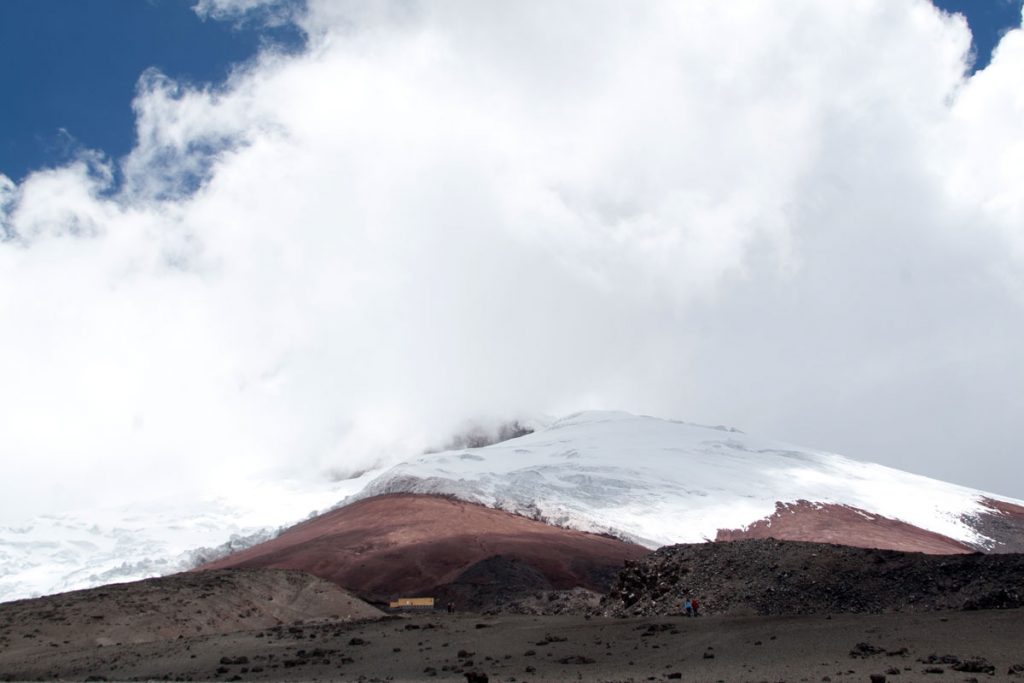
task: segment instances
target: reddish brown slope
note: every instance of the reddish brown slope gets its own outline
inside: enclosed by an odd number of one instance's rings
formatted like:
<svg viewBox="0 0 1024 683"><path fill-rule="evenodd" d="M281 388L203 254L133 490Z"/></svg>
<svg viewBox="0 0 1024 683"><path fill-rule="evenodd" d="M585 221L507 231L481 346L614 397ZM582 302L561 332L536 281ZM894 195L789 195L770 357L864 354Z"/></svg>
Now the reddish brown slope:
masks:
<svg viewBox="0 0 1024 683"><path fill-rule="evenodd" d="M951 538L896 520L844 505L816 503L801 500L793 503L776 503L775 513L742 529L720 529L715 540L724 541L757 538L773 538L779 540L831 543L857 547L895 550L933 554L961 554L975 552L974 548Z"/></svg>
<svg viewBox="0 0 1024 683"><path fill-rule="evenodd" d="M203 566L199 569L270 567L302 570L331 581L362 596L377 599L406 594L430 594L433 589L450 582L472 565L497 555L523 562L539 570L556 590L579 586L603 590L612 570L621 568L625 559L637 559L650 552L643 547L615 539L565 529L471 503L432 496L396 494L362 500L294 526L275 539Z"/></svg>

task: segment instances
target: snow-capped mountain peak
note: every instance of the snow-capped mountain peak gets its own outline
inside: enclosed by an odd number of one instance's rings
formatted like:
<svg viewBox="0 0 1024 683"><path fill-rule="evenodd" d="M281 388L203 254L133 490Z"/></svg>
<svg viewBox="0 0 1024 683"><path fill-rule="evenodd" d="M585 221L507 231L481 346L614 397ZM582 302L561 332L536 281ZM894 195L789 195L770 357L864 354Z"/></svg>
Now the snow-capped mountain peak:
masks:
<svg viewBox="0 0 1024 683"><path fill-rule="evenodd" d="M570 415L537 432L491 446L425 455L395 466L370 483L356 498L398 492L445 494L512 511L541 516L551 522L583 530L613 533L650 546L715 539L721 529L740 529L774 514L778 503L803 501L844 506L893 519L981 549L995 544L971 520L991 512L985 500L1000 500L1019 505L1024 503L872 463L861 462L843 456L755 438L731 427L705 426L619 412L589 411Z"/></svg>
<svg viewBox="0 0 1024 683"><path fill-rule="evenodd" d="M386 470L374 470L344 482L240 482L218 500L143 505L46 516L0 527L0 601L172 573L273 536L280 527L299 522L310 513L386 493L440 494L541 519L578 530L612 534L653 548L668 544L761 535L936 552L967 552L973 550L1024 550L1024 502L833 454L757 438L730 427L699 425L607 410L572 414L530 434L484 447L458 449L415 456Z"/></svg>

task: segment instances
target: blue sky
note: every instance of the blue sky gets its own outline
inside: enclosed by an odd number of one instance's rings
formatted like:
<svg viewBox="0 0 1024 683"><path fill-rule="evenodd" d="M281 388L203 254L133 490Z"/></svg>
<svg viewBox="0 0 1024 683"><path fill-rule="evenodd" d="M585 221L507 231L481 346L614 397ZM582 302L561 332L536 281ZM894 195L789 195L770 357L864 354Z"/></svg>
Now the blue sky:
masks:
<svg viewBox="0 0 1024 683"><path fill-rule="evenodd" d="M133 115L130 105L140 73L153 66L175 79L194 83L221 82L232 65L250 57L268 40L289 48L301 47L302 37L294 28L269 29L252 21L243 25L210 19L201 20L192 9L195 0L4 0L0 5L0 63L9 66L0 70L0 88L5 103L0 111L0 172L17 181L33 170L62 163L82 147L100 151L115 160L128 152L134 142ZM948 11L965 14L972 29L977 55L976 69L987 64L992 48L1006 28L1019 24L1021 0L936 0L936 5Z"/></svg>
<svg viewBox="0 0 1024 683"><path fill-rule="evenodd" d="M130 106L140 74L148 68L156 68L176 80L199 83L223 81L231 66L254 55L266 40L291 48L301 45L301 35L293 28L268 29L252 21L242 25L210 19L202 20L192 9L195 0L4 0L0 5L0 79L4 103L0 112L0 172L17 181L33 169L59 164L83 147L100 151L115 159L129 152L134 140L134 115Z"/></svg>
<svg viewBox="0 0 1024 683"><path fill-rule="evenodd" d="M977 54L975 69L982 68L987 65L992 51L1001 35L1009 28L1020 26L1022 0L933 0L935 5L949 12L964 14L967 19L973 35L974 48Z"/></svg>

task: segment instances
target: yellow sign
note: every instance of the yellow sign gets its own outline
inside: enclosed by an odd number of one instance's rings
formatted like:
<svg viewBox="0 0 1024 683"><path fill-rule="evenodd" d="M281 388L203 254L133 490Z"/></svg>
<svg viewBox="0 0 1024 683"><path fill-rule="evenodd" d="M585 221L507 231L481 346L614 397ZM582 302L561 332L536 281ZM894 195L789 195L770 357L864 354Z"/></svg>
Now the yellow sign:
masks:
<svg viewBox="0 0 1024 683"><path fill-rule="evenodd" d="M434 608L434 598L430 597L415 597L413 598L400 598L390 602L390 608L394 609L401 608Z"/></svg>

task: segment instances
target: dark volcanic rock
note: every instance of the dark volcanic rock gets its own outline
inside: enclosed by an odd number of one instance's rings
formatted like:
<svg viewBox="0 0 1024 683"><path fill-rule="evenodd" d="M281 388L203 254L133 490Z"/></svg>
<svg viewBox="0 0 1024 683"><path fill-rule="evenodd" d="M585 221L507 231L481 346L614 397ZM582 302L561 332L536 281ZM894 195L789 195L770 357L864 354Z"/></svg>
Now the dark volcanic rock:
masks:
<svg viewBox="0 0 1024 683"><path fill-rule="evenodd" d="M638 561L627 563L600 611L614 616L680 614L682 602L688 597L698 599L705 614L746 613L768 615L846 612L921 611L940 609L988 609L1024 606L1016 587L1024 585L1024 554L1001 554L931 555L813 543L756 539L665 547Z"/></svg>
<svg viewBox="0 0 1024 683"><path fill-rule="evenodd" d="M999 588L992 591L976 597L971 598L964 602L963 608L966 610L989 609L997 609L1018 608L1024 606L1024 600L1022 600L1022 595L1015 590L1008 590L1004 588Z"/></svg>
<svg viewBox="0 0 1024 683"><path fill-rule="evenodd" d="M963 660L952 665L952 668L957 671L971 673L982 673L994 675L995 671L995 666L983 658L977 657Z"/></svg>
<svg viewBox="0 0 1024 683"><path fill-rule="evenodd" d="M884 648L861 642L854 646L850 653L850 657L854 658L863 657L868 657L874 655L886 653L885 652Z"/></svg>
<svg viewBox="0 0 1024 683"><path fill-rule="evenodd" d="M473 564L459 575L452 582L434 589L433 594L442 605L452 600L463 609L479 611L488 606L506 603L524 594L539 591L547 591L553 588L551 581L533 565L514 557L495 555Z"/></svg>

